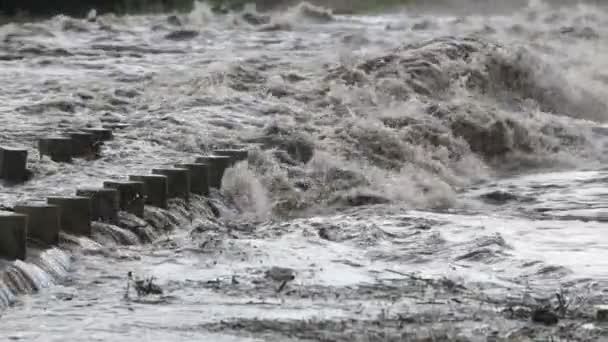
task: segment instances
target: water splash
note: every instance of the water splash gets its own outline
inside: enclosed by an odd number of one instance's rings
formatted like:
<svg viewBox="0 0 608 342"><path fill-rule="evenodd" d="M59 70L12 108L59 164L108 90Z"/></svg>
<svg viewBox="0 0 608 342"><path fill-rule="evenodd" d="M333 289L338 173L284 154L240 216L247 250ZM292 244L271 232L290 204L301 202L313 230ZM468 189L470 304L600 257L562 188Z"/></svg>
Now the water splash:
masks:
<svg viewBox="0 0 608 342"><path fill-rule="evenodd" d="M254 219L263 221L269 218L270 214L270 208L269 197L267 189L261 183L256 174L249 170L247 163L238 163L237 165L227 170L222 181L222 192L239 208L246 219L250 214Z"/></svg>

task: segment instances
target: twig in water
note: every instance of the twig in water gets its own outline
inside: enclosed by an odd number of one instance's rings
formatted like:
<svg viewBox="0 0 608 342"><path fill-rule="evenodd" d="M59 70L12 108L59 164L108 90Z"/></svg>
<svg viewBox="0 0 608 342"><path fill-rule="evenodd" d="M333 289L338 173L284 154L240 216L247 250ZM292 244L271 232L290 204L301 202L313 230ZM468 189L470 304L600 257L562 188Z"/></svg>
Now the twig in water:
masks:
<svg viewBox="0 0 608 342"><path fill-rule="evenodd" d="M571 302L567 300L566 293L565 295L565 291L562 287L559 292L561 293L556 293L556 295L558 302L558 308L555 310L559 312L561 317L565 316L569 306L570 306Z"/></svg>
<svg viewBox="0 0 608 342"><path fill-rule="evenodd" d="M125 299L129 299L130 284L132 279L132 273L130 270L127 275L127 285L125 293L123 297Z"/></svg>
<svg viewBox="0 0 608 342"><path fill-rule="evenodd" d="M286 280L284 280L281 284L277 291L277 293L279 293L283 290L286 285L288 281Z"/></svg>
<svg viewBox="0 0 608 342"><path fill-rule="evenodd" d="M417 281L421 281L431 285L435 283L434 282L433 279L428 279L417 277L413 275L389 269L385 269L385 271L407 277L413 280Z"/></svg>

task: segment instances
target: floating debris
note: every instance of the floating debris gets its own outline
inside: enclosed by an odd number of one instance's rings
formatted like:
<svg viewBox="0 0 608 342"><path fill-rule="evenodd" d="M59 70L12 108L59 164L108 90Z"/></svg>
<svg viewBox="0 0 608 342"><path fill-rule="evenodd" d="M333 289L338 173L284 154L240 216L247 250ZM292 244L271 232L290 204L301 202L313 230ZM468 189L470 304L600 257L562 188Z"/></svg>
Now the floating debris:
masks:
<svg viewBox="0 0 608 342"><path fill-rule="evenodd" d="M559 322L559 317L553 312L550 309L546 308L538 308L532 312L532 316L531 317L533 322L538 323L540 323L548 326L555 325Z"/></svg>
<svg viewBox="0 0 608 342"><path fill-rule="evenodd" d="M276 292L278 293L282 291L288 282L295 279L295 271L289 268L277 267L276 266L265 272L265 277L277 282L282 282Z"/></svg>
<svg viewBox="0 0 608 342"><path fill-rule="evenodd" d="M163 291L161 287L154 283L154 277L150 277L145 279L138 279L134 277L132 272L128 272L127 276L128 278L127 286L127 290L125 294L125 298L129 298L129 292L131 284L132 283L136 291L138 296L141 297L151 295L162 295Z"/></svg>

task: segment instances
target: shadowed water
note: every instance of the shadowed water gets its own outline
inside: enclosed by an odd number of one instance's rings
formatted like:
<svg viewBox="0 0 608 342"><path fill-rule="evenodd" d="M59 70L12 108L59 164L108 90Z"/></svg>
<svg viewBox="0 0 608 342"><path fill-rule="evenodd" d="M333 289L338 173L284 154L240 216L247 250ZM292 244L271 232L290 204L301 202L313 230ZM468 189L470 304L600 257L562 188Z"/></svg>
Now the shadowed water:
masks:
<svg viewBox="0 0 608 342"><path fill-rule="evenodd" d="M608 12L590 3L562 8L536 1L504 13L466 16L432 10L375 15L341 16L307 4L267 15L250 10L217 16L202 4L184 16L102 16L90 21L65 17L0 27L0 117L7 128L0 133L0 144L28 145L34 179L22 186L1 185L0 204L8 207L21 200L72 193L76 187L89 186L189 160L218 147L245 145L251 148L249 159L226 172L222 192L213 194L212 204L198 197L189 207L175 202L169 211L147 208L145 221L122 215L120 227L95 223L92 239L64 236L60 248L33 253L26 262L5 263L0 289L0 304L16 303L2 314L0 325L8 338L31 341L82 340L103 341L162 340L266 341L307 340L357 341L526 339L554 336L582 340L597 339L607 333L594 320L593 305L605 303L608 283L608 171L606 167L608 144L608 85L607 62ZM38 156L32 148L37 138L69 128L114 123L129 124L103 147L101 159L62 164ZM564 293L570 304L560 317L563 330L530 323L531 308L556 305L555 293ZM162 296L138 297L133 290L125 297L129 270L142 277L151 276L165 290ZM274 266L291 268L296 278L284 284L265 273Z"/></svg>

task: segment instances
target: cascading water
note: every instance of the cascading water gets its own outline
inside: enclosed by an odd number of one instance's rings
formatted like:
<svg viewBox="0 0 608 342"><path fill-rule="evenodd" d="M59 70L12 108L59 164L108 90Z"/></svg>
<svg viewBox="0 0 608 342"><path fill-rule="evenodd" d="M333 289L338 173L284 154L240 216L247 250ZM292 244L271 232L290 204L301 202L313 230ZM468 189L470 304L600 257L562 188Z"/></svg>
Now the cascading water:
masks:
<svg viewBox="0 0 608 342"><path fill-rule="evenodd" d="M94 223L91 239L62 234L60 246L44 251L33 248L26 261L3 262L0 269L1 338L40 341L96 340L244 341L249 340L414 341L445 340L600 340L607 333L595 310L606 302L608 245L606 232L608 125L608 13L605 5L582 1L576 4L551 1L423 1L393 12L343 15L305 3L262 14L249 6L244 11L216 14L201 2L188 14L123 16L103 15L84 20L62 16L30 23L11 23L0 27L0 116L7 129L0 132L0 145L15 143L33 147L38 137L86 125L125 124L103 148L99 159L57 164L32 152L28 161L35 178L20 186L0 185L0 205L8 207L19 201L71 194L77 189L189 161L214 149L244 145L250 149L249 159L226 170L222 190L185 202L172 199L169 210L147 207L143 220L121 212L118 225ZM163 295L138 296L132 287L147 276L162 288Z"/></svg>

